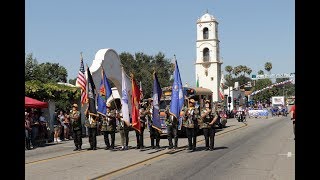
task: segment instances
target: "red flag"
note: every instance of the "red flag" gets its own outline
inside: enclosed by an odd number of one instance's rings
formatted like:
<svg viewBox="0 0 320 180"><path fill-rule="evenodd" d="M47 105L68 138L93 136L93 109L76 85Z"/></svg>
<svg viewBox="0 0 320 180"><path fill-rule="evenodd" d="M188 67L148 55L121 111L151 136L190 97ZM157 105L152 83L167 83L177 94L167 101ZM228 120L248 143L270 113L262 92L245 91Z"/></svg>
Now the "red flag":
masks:
<svg viewBox="0 0 320 180"><path fill-rule="evenodd" d="M132 74L131 73L132 90L132 100L131 98L132 106L132 126L134 129L139 131L139 133L141 132L140 129L141 125L140 127L139 113L139 109L140 95L140 91L138 86L134 78L134 75Z"/></svg>

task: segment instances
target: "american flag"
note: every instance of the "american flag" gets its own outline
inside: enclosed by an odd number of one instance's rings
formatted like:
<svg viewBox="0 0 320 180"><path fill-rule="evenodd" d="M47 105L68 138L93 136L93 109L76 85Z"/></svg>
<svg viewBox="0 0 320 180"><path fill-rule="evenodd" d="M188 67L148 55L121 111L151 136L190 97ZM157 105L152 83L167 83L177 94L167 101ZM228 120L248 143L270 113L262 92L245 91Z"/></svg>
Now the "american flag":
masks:
<svg viewBox="0 0 320 180"><path fill-rule="evenodd" d="M86 89L87 80L86 80L84 67L82 53L80 53L80 68L76 82L76 86L81 88L81 104L84 105L82 104L86 103L87 98Z"/></svg>

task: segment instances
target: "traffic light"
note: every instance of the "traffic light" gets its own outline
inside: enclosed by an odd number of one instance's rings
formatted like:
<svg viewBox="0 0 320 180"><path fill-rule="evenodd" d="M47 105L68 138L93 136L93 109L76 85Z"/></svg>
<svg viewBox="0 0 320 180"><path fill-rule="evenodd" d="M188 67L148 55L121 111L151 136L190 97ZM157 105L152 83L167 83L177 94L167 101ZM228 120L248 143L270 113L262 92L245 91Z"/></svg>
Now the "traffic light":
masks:
<svg viewBox="0 0 320 180"><path fill-rule="evenodd" d="M231 98L232 97L228 96L228 103L231 103Z"/></svg>

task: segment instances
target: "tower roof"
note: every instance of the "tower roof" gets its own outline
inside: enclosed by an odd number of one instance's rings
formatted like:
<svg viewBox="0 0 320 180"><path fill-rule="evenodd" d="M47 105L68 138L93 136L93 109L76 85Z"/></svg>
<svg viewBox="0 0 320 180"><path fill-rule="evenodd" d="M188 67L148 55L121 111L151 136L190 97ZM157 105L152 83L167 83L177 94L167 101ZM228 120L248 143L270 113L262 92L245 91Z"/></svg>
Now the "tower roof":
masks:
<svg viewBox="0 0 320 180"><path fill-rule="evenodd" d="M201 22L206 21L216 21L216 20L212 14L211 16L208 12L204 14L205 15L202 15L200 19L197 20L199 21L203 21Z"/></svg>

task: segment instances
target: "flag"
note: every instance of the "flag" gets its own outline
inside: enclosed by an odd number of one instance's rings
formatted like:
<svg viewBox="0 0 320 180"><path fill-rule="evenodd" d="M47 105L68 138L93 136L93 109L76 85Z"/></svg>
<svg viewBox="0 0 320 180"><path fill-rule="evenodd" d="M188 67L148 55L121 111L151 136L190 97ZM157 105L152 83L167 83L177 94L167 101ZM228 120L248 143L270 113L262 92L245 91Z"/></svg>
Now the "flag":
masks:
<svg viewBox="0 0 320 180"><path fill-rule="evenodd" d="M173 75L174 81L172 87L171 101L170 104L170 113L178 119L179 119L180 115L180 112L183 106L184 102L184 95L182 83L180 74L177 62L177 60L175 60L175 64L174 77Z"/></svg>
<svg viewBox="0 0 320 180"><path fill-rule="evenodd" d="M88 89L87 96L89 104L88 109L89 115L93 116L97 116L95 117L99 116L97 115L97 111L96 107L95 102L96 93L95 92L96 90L91 73L88 66L87 67L87 74L88 78L87 83L87 91Z"/></svg>
<svg viewBox="0 0 320 180"><path fill-rule="evenodd" d="M152 120L153 122L152 127L153 127L158 130L161 131L161 126L159 110L159 105L162 94L162 90L159 83L156 72L154 72L153 75L154 82L153 83L153 99Z"/></svg>
<svg viewBox="0 0 320 180"><path fill-rule="evenodd" d="M82 53L80 53L80 70L79 70L76 82L76 86L81 88L81 103L83 107L83 104L87 102L86 86L87 82L85 75L85 73L83 61Z"/></svg>
<svg viewBox="0 0 320 180"><path fill-rule="evenodd" d="M126 77L125 73L123 69L123 66L122 68L122 95L121 100L122 108L121 112L122 110L122 116L125 123L129 126L130 124L129 109L128 90L128 86L126 82Z"/></svg>
<svg viewBox="0 0 320 180"><path fill-rule="evenodd" d="M221 74L221 78L219 88L219 95L221 100L224 100L224 82L225 84L224 76L225 75Z"/></svg>
<svg viewBox="0 0 320 180"><path fill-rule="evenodd" d="M140 93L140 91L132 73L131 75L132 93L131 101L132 103L132 126L135 130L139 131L139 133L141 132L140 128L139 111Z"/></svg>
<svg viewBox="0 0 320 180"><path fill-rule="evenodd" d="M97 99L98 106L98 110L97 110L99 114L106 115L106 111L107 109L106 104L107 100L112 94L111 86L110 85L108 81L103 68L102 67L101 74L101 79L99 91Z"/></svg>
<svg viewBox="0 0 320 180"><path fill-rule="evenodd" d="M199 87L199 78L197 74L196 88L197 87Z"/></svg>
<svg viewBox="0 0 320 180"><path fill-rule="evenodd" d="M143 92L141 80L139 84L140 90L140 98L143 99L143 95L144 97Z"/></svg>

